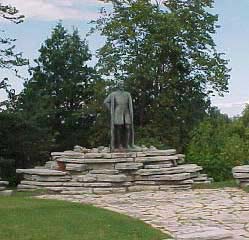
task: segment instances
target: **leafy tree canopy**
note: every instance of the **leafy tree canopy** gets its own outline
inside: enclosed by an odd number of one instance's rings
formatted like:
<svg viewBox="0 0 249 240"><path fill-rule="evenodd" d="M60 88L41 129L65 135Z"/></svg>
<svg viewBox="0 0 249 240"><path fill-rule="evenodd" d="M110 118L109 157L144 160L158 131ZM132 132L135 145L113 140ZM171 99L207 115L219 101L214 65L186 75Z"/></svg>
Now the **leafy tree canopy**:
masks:
<svg viewBox="0 0 249 240"><path fill-rule="evenodd" d="M4 31L0 30L1 31L0 40L0 68L3 69L10 69L15 71L18 76L17 68L23 66L28 64L28 60L23 58L22 53L17 53L15 50L15 43L16 39L10 38L6 36ZM24 16L19 14L19 12L16 8L9 5L6 5L0 4L0 17L4 19L8 20L16 24L23 22ZM13 91L9 90L8 79L6 77L1 80L0 81L0 90L2 89L6 90L10 97L13 93ZM4 102L0 103L0 107L6 104L5 100Z"/></svg>
<svg viewBox="0 0 249 240"><path fill-rule="evenodd" d="M227 90L229 76L228 61L224 59L222 53L218 53L212 36L216 32L218 16L211 13L207 10L213 7L213 0L180 0L158 1L154 4L149 0L112 0L113 9L110 14L103 8L102 15L96 22L93 30L98 30L106 39L104 46L98 51L98 71L109 79L115 81L124 80L127 89L132 93L135 103L135 117L136 125L143 129L142 131L157 136L162 140L172 144L176 147L182 146L186 143L190 129L205 115L205 111L209 105L209 96L215 92L221 94ZM146 131L143 130L146 125Z"/></svg>
<svg viewBox="0 0 249 240"><path fill-rule="evenodd" d="M53 30L51 37L47 39L39 50L40 54L39 58L35 60L36 66L30 69L32 76L30 80L26 82L24 90L18 103L17 107L24 115L26 119L33 119L35 123L41 126L46 126L50 128L57 144L61 149L70 148L75 144L86 144L87 132L96 119L99 109L98 98L103 93L104 89L102 82L98 78L93 68L88 66L88 61L92 59L89 51L88 46L85 40L82 41L76 28L71 35L59 22Z"/></svg>

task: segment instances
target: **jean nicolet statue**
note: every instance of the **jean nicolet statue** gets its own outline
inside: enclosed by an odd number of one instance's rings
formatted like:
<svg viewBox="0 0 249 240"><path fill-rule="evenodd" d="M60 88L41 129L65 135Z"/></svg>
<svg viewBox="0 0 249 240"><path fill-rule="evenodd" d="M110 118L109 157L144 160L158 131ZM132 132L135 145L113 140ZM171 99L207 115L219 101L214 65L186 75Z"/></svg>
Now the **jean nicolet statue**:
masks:
<svg viewBox="0 0 249 240"><path fill-rule="evenodd" d="M111 118L111 151L121 151L132 150L134 147L134 136L133 113L133 105L131 96L129 92L125 91L122 84L120 84L117 90L109 94L109 96L105 99L104 104L110 112Z"/></svg>

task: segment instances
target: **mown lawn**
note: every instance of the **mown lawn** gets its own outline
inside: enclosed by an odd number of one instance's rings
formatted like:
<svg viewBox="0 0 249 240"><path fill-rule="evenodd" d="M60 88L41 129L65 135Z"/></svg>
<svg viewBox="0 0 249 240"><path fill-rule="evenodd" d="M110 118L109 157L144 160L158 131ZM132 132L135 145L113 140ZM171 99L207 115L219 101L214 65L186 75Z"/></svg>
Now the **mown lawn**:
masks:
<svg viewBox="0 0 249 240"><path fill-rule="evenodd" d="M226 181L218 182L214 182L210 184L196 184L192 187L195 189L217 189L229 187L234 188L238 188L238 185L235 180L228 180Z"/></svg>
<svg viewBox="0 0 249 240"><path fill-rule="evenodd" d="M32 199L24 196L14 196L10 197L0 197L0 239L3 240L161 240L169 237L157 230L152 228L141 221L130 218L129 217L87 205L77 204L60 201Z"/></svg>

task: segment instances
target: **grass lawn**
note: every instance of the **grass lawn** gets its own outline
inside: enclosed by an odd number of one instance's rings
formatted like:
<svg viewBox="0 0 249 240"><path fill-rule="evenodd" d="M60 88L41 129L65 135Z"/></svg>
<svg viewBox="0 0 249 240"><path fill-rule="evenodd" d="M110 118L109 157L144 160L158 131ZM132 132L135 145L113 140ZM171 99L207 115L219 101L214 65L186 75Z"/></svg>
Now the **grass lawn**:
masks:
<svg viewBox="0 0 249 240"><path fill-rule="evenodd" d="M161 240L169 237L158 230L152 228L141 221L133 219L129 217L87 205L77 204L60 201L32 199L23 195L17 195L10 197L0 197L0 239L3 240Z"/></svg>
<svg viewBox="0 0 249 240"><path fill-rule="evenodd" d="M237 184L235 180L226 180L228 181L214 182L210 184L195 184L193 185L193 189L220 189L228 187L233 188L240 188L238 182ZM249 186L245 187L241 187L242 191L243 189L244 191L249 193Z"/></svg>
<svg viewBox="0 0 249 240"><path fill-rule="evenodd" d="M216 189L230 187L238 187L238 185L235 180L227 180L229 181L215 182L214 182L210 184L194 184L193 188L196 189Z"/></svg>

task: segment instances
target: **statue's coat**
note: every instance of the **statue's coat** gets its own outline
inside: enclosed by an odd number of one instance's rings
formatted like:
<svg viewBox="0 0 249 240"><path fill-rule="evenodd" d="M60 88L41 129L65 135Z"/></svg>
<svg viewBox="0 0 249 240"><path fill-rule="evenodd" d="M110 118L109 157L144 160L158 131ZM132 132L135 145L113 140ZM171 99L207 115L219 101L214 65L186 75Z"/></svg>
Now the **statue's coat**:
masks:
<svg viewBox="0 0 249 240"><path fill-rule="evenodd" d="M127 124L131 125L131 142L127 144L131 146L135 145L134 144L134 134L133 113L133 108L132 99L130 93L125 91L116 91L112 93L105 99L104 103L110 111L111 113L111 150L114 150L115 146L115 139L114 126L117 125L122 125Z"/></svg>

